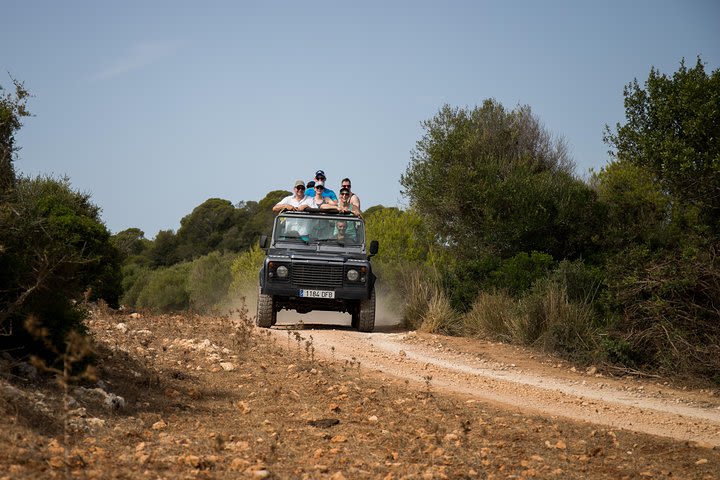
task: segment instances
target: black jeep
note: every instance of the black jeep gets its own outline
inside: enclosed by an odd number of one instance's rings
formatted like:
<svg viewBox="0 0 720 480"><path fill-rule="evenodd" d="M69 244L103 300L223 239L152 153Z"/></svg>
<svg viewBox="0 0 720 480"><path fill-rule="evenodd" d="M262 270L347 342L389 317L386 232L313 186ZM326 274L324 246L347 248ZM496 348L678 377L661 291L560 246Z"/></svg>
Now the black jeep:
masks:
<svg viewBox="0 0 720 480"><path fill-rule="evenodd" d="M346 312L352 315L352 326L362 332L370 332L374 329L375 317L375 278L369 258L378 252L378 241L371 241L367 252L363 219L349 214L315 210L302 212L283 212L276 217L269 247L267 235L260 238L260 248L267 248L267 254L259 275L260 285L256 323L260 327L268 328L276 324L278 310L282 309L295 310L299 313L306 313L313 310Z"/></svg>

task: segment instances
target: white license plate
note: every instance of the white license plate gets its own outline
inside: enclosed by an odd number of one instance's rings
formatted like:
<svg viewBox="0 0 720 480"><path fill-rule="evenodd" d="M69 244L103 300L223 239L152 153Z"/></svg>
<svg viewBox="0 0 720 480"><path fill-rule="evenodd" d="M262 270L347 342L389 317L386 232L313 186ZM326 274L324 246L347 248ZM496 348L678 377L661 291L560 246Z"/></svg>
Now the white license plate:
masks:
<svg viewBox="0 0 720 480"><path fill-rule="evenodd" d="M310 298L333 299L335 298L335 291L315 290L302 289L298 292L300 297Z"/></svg>

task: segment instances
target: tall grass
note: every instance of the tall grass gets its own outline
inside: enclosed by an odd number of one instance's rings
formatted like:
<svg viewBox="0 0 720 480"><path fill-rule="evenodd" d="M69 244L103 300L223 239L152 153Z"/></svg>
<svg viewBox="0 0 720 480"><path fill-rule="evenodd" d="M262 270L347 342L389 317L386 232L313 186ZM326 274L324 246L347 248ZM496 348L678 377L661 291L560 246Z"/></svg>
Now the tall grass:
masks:
<svg viewBox="0 0 720 480"><path fill-rule="evenodd" d="M404 272L404 279L399 288L403 300L402 309L402 325L407 328L430 333L453 334L459 334L461 329L458 315L451 305L449 298L439 284L436 273L426 268L414 268Z"/></svg>
<svg viewBox="0 0 720 480"><path fill-rule="evenodd" d="M596 323L595 314L589 302L570 300L565 286L560 282L543 279L535 284L532 291L516 300L504 291L481 292L471 308L461 319L461 335L495 340L535 347L547 352L552 352L581 361L589 361L597 357L600 336Z"/></svg>
<svg viewBox="0 0 720 480"><path fill-rule="evenodd" d="M403 299L402 314L402 326L414 330L419 328L425 315L429 309L429 305L435 293L439 288L435 282L420 269L415 269L404 272L404 279L398 287L401 293Z"/></svg>
<svg viewBox="0 0 720 480"><path fill-rule="evenodd" d="M450 335L459 333L460 329L459 318L457 314L453 309L450 303L448 296L440 289L436 288L433 292L424 315L423 315L419 330L428 333L436 333Z"/></svg>
<svg viewBox="0 0 720 480"><path fill-rule="evenodd" d="M581 360L589 360L597 351L599 336L594 312L590 303L577 301L571 303L565 286L554 281L540 281L529 295L521 299L521 309L523 313L515 324L514 332L515 342L536 346L547 352L556 352Z"/></svg>
<svg viewBox="0 0 720 480"><path fill-rule="evenodd" d="M513 341L512 325L517 312L517 302L504 291L495 291L491 292L480 292L471 309L461 317L461 331L463 336L496 340L508 342Z"/></svg>

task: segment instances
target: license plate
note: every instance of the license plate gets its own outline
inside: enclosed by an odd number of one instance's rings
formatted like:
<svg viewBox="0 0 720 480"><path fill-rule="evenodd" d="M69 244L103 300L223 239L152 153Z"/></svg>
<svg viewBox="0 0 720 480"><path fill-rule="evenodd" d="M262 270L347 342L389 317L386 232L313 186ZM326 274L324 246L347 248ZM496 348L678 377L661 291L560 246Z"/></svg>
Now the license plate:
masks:
<svg viewBox="0 0 720 480"><path fill-rule="evenodd" d="M333 299L335 298L335 291L315 290L302 289L298 292L300 297L310 298Z"/></svg>

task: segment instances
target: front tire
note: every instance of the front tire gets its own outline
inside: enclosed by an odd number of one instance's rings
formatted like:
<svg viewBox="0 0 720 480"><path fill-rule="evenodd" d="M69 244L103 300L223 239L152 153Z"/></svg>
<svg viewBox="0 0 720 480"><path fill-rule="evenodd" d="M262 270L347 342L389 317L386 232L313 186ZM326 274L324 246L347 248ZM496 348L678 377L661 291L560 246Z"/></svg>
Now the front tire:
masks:
<svg viewBox="0 0 720 480"><path fill-rule="evenodd" d="M373 332L375 323L376 301L374 286L371 291L370 299L364 299L360 301L360 305L357 322L357 329L361 332Z"/></svg>
<svg viewBox="0 0 720 480"><path fill-rule="evenodd" d="M257 307L256 326L263 328L269 328L276 324L277 318L277 313L274 307L274 298L270 295L262 294L261 289L260 289L258 297Z"/></svg>

